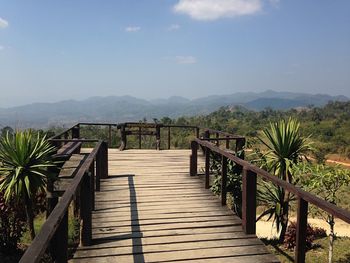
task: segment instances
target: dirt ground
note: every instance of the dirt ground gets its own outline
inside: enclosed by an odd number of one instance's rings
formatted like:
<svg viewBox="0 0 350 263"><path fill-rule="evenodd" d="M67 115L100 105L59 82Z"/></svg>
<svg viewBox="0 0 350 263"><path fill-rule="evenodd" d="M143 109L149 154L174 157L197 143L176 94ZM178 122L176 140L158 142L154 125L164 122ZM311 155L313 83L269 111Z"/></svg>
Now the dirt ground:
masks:
<svg viewBox="0 0 350 263"><path fill-rule="evenodd" d="M257 236L261 238L263 237L265 238L269 238L278 237L277 232L275 227L272 228L272 221L267 221L261 220L257 222ZM335 232L337 236L345 236L350 237L350 225L341 220L336 219L335 228ZM326 230L328 235L329 231L329 227L325 220L314 218L309 218L307 222L314 226L320 227ZM291 217L289 221L296 221L296 218Z"/></svg>

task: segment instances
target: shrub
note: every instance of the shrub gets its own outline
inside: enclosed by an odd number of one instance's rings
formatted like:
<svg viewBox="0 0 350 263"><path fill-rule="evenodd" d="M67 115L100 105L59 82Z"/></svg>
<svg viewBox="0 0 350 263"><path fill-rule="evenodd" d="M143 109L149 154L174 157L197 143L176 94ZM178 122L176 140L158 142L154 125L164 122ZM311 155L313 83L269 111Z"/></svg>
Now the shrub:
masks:
<svg viewBox="0 0 350 263"><path fill-rule="evenodd" d="M0 192L0 234L1 232L0 239L0 252L3 252L5 254L10 254L17 250L17 245L25 229L25 225L26 219L24 211L25 211L24 207L18 202L12 199L7 202L6 203L2 192Z"/></svg>
<svg viewBox="0 0 350 263"><path fill-rule="evenodd" d="M317 227L313 227L308 224L307 226L306 239L306 248L307 250L311 249L313 245L313 241L319 238L326 237L327 235L325 230L321 228ZM284 240L283 245L284 243L285 248L293 250L295 248L296 244L296 226L297 226L296 222L291 222L288 227L287 230Z"/></svg>

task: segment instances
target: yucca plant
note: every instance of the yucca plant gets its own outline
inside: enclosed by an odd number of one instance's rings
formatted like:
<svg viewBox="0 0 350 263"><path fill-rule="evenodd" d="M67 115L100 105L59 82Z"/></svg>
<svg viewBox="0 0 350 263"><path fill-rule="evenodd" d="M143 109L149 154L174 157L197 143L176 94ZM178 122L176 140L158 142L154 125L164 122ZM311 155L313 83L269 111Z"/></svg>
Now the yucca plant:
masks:
<svg viewBox="0 0 350 263"><path fill-rule="evenodd" d="M28 131L18 131L12 136L7 135L0 140L0 190L3 194L6 201L8 201L12 198L18 199L19 201L23 202L25 208L27 224L30 233L30 237L34 240L35 234L33 220L34 219L33 206L33 199L39 191L44 191L48 177L53 176L47 168L56 166L53 160L53 155L55 152L55 148L47 140L45 136L41 136L39 133L35 136L32 131Z"/></svg>
<svg viewBox="0 0 350 263"><path fill-rule="evenodd" d="M258 138L267 148L267 152L263 156L266 161L265 165L269 171L273 173L281 179L293 184L292 167L304 158L307 160L306 153L311 150L311 145L307 142L307 138L300 135L300 124L296 119L289 118L288 121L282 120L275 123L270 123L270 129L264 129L263 133L266 139ZM283 197L283 201L280 205L280 224L281 228L279 240L282 243L287 229L289 209L290 193L282 188L278 190ZM269 199L270 197L267 193L265 198Z"/></svg>

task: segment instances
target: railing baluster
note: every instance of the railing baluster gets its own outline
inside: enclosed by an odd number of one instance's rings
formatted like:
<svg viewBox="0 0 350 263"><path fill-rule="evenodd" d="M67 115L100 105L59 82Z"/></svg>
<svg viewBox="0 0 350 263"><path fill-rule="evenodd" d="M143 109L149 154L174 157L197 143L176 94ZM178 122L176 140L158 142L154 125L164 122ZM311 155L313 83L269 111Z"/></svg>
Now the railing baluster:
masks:
<svg viewBox="0 0 350 263"><path fill-rule="evenodd" d="M298 197L297 218L296 240L295 255L295 262L297 263L301 263L305 262L306 244L307 221L308 207L308 202L303 199L299 197Z"/></svg>
<svg viewBox="0 0 350 263"><path fill-rule="evenodd" d="M222 174L221 191L221 203L222 205L226 205L227 197L227 186L226 188L227 182L227 157L223 156L222 157Z"/></svg>
<svg viewBox="0 0 350 263"><path fill-rule="evenodd" d="M90 173L86 172L83 177L81 185L81 196L80 194L81 200L81 232L80 230L81 239L80 237L81 246L88 246L91 244L92 234L91 208L91 196L90 181L89 174Z"/></svg>
<svg viewBox="0 0 350 263"><path fill-rule="evenodd" d="M210 180L209 176L210 170L210 150L209 148L205 148L205 188L208 189L209 189L210 185L210 181L208 180Z"/></svg>
<svg viewBox="0 0 350 263"><path fill-rule="evenodd" d="M229 136L226 136L226 149L229 149L230 147L230 141Z"/></svg>
<svg viewBox="0 0 350 263"><path fill-rule="evenodd" d="M190 176L195 176L197 175L197 171L198 153L198 144L194 141L192 141L191 144L191 148L190 165Z"/></svg>
<svg viewBox="0 0 350 263"><path fill-rule="evenodd" d="M256 234L256 200L257 180L257 176L254 172L247 170L244 166L243 170L242 181L242 225L243 229L246 234Z"/></svg>

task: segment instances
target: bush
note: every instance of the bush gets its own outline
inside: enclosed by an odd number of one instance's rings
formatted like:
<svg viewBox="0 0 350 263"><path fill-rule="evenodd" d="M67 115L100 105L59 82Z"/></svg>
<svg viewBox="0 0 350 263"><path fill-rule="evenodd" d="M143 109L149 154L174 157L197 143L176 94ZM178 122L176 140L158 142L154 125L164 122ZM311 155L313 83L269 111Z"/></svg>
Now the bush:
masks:
<svg viewBox="0 0 350 263"><path fill-rule="evenodd" d="M313 246L313 241L320 238L325 237L327 236L326 232L327 231L323 229L318 227L311 227L308 223L307 227L306 240L306 249L308 250L312 248ZM292 250L295 248L296 244L296 222L291 222L288 227L285 236L284 241L283 243L285 248Z"/></svg>
<svg viewBox="0 0 350 263"><path fill-rule="evenodd" d="M10 254L17 250L17 245L25 229L25 225L26 219L23 206L18 202L13 199L6 203L2 193L0 191L0 234L1 232L0 239L0 252L3 252L5 254Z"/></svg>

